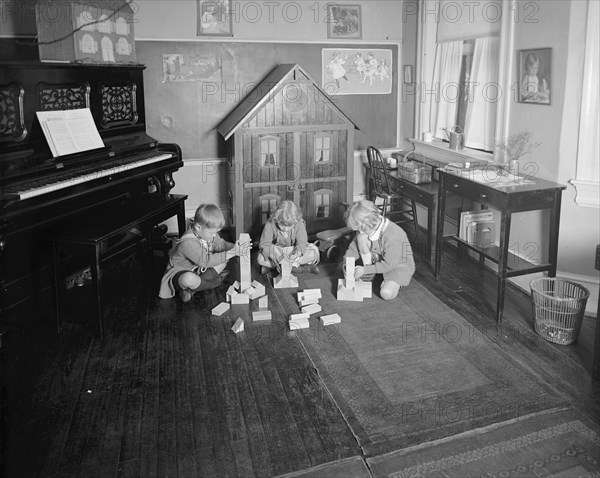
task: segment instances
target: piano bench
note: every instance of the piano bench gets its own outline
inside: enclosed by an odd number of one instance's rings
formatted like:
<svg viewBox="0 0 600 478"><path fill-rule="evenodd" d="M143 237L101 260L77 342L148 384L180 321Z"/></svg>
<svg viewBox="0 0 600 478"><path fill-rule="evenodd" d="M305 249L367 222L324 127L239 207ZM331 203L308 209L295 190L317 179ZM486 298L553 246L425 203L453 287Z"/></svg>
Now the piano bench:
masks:
<svg viewBox="0 0 600 478"><path fill-rule="evenodd" d="M69 313L81 310L78 314L101 338L105 329L102 290L102 282L104 273L109 266L120 262L141 248L149 249L152 231L158 224L176 215L178 224L179 234L183 234L186 228L185 207L186 195L160 194L154 193L140 196L87 212L85 217L66 224L53 238L53 262L57 325L59 329Z"/></svg>

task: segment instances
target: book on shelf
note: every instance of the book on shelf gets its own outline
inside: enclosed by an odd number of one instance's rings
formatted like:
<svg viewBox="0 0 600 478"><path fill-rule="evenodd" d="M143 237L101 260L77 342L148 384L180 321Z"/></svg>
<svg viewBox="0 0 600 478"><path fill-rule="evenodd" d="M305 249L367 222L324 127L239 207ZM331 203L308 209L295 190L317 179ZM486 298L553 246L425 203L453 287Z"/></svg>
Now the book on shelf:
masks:
<svg viewBox="0 0 600 478"><path fill-rule="evenodd" d="M52 153L53 157L58 157L104 147L104 144L95 124L89 107L80 109L49 111L38 111L36 114L45 137Z"/></svg>
<svg viewBox="0 0 600 478"><path fill-rule="evenodd" d="M487 247L493 244L495 240L495 223L493 211L489 210L483 211L465 211L461 213L459 232L459 238L470 244L476 245L480 247Z"/></svg>

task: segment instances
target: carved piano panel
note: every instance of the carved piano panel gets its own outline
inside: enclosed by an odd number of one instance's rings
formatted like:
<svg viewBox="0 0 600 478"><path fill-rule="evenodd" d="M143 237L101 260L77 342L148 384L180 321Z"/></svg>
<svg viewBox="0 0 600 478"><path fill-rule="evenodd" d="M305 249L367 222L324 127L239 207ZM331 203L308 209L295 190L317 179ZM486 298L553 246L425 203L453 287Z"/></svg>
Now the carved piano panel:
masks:
<svg viewBox="0 0 600 478"><path fill-rule="evenodd" d="M0 85L0 142L14 141L19 142L26 138L27 132L25 125L23 104L25 91L21 85L14 83L6 85Z"/></svg>

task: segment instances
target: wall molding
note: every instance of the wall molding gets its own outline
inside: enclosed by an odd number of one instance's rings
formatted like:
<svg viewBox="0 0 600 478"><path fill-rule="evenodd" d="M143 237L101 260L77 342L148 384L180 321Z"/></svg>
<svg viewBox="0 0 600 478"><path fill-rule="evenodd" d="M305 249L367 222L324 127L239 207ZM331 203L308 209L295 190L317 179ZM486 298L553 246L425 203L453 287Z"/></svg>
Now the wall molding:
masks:
<svg viewBox="0 0 600 478"><path fill-rule="evenodd" d="M600 208L600 183L592 181L573 179L568 182L575 187L576 193L575 202L580 206L587 207Z"/></svg>

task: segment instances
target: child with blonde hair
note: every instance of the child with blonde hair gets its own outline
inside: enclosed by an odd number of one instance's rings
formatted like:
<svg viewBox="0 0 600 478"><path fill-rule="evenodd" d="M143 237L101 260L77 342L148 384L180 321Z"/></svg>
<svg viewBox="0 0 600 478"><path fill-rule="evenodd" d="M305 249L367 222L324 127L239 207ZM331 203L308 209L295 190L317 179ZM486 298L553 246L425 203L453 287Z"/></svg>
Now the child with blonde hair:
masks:
<svg viewBox="0 0 600 478"><path fill-rule="evenodd" d="M346 221L349 228L357 232L350 244L345 256L359 259L362 264L355 267L355 278L363 278L368 280L368 276L381 273L383 277L380 292L381 298L385 300L394 299L398 294L401 287L408 285L415 271L415 265L411 245L405 232L401 227L382 216L377 206L371 201L364 200L355 202L347 212Z"/></svg>
<svg viewBox="0 0 600 478"><path fill-rule="evenodd" d="M213 204L202 204L197 209L193 220L190 226L178 241L170 256L165 272L162 278L159 294L159 298L173 298L177 292L182 302L189 302L196 291L216 288L231 274L225 268L229 259L240 255L239 248L220 237L218 233L225 226L225 219L219 207Z"/></svg>
<svg viewBox="0 0 600 478"><path fill-rule="evenodd" d="M259 242L259 252L256 260L261 267L261 273L266 274L272 269L279 269L279 264L285 260L291 262L293 267L300 270L307 268L314 273L319 273L317 265L320 259L319 250L317 246L308 242L306 227L300 210L294 202L287 200L280 203L265 224Z"/></svg>

